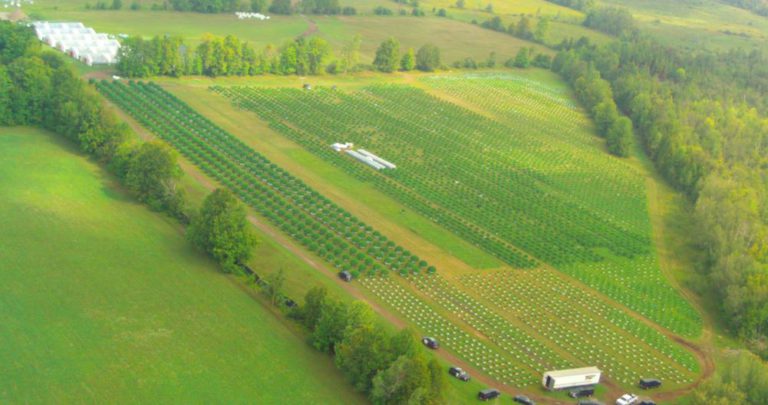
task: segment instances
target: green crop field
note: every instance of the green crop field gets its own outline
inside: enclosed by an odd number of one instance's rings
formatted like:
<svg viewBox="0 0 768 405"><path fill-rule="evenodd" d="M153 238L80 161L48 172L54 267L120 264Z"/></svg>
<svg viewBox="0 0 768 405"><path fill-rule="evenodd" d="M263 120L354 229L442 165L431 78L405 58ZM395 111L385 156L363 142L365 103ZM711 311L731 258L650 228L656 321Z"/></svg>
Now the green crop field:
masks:
<svg viewBox="0 0 768 405"><path fill-rule="evenodd" d="M530 122L516 117L494 119L438 99L417 87L372 85L354 90L323 89L296 93L288 89L216 88L244 98L263 93L280 100L261 100L259 112L277 110L285 122L265 116L274 128L334 164L374 183L378 188L519 269L467 272L436 268L402 247L270 161L154 84L99 82L98 89L156 135L167 141L207 174L232 189L257 212L310 251L337 268L353 271L377 301L444 343L445 347L478 369L509 386L532 386L545 369L597 363L618 384L628 386L645 373L662 376L672 389L686 385L695 379L700 367L695 357L638 316L629 314L615 305L607 271L590 288L547 267L549 261L563 269L633 260L651 267L633 275L632 268L616 265L609 269L658 289L672 309L666 311L636 296L618 301L684 335L697 335L700 324L695 312L663 281L652 257L642 183L631 180L638 175L632 165L619 162L597 149L587 121L561 88L495 76L471 76L461 80L512 81L516 92L530 91L531 104L520 109L556 110L553 116L561 117L560 127L545 128L544 118L532 116ZM478 194L487 193L481 204L511 212L541 203L569 210L564 216L550 219L542 209L532 209L520 223L542 225L528 237L502 221L483 231L475 214ZM356 140L366 138L361 144L399 163L398 169L385 176L328 149L330 142ZM596 167L584 166L577 176L589 186L599 185L591 171L613 171L611 189L594 193L595 201L583 201L581 193L568 198L567 171L576 169L571 159L594 156ZM547 306L522 303L498 289L491 298L476 288L490 283L504 285L541 298L560 293L560 304ZM470 163L478 150L489 155L500 182L513 172L508 187L493 187L471 172L479 168ZM547 171L536 154L559 149L571 152L558 154L564 160ZM471 196L468 207L446 204L458 179L460 192ZM626 198L602 208L600 199L617 192L627 193ZM391 155L398 147L382 148L389 141L415 153ZM419 86L434 88L433 80L453 80L449 78L424 78ZM607 236L593 237L582 227L600 228ZM547 256L547 249L533 249L547 243L562 254ZM504 208L497 193L503 193L515 205ZM318 139L332 130L344 139ZM313 116L300 120L293 111L305 110ZM538 140L530 131L531 126L543 127ZM547 229L573 227L561 236ZM344 120L354 116L357 127L348 127ZM597 350L579 351L576 346L601 347ZM407 177L407 168L424 176ZM520 197L508 195L507 190L519 190ZM636 210L643 211L627 218L621 217ZM631 295L631 287L618 292ZM521 126L511 132L511 122ZM541 194L553 201L541 201Z"/></svg>
<svg viewBox="0 0 768 405"><path fill-rule="evenodd" d="M217 272L215 265L190 248L177 228L127 197L99 167L50 134L26 128L0 129L0 226L3 230L0 240L0 403L122 403L155 402L362 403L364 399L352 393L327 357L317 353L242 289L236 281Z"/></svg>
<svg viewBox="0 0 768 405"><path fill-rule="evenodd" d="M507 75L468 75L464 76L437 76L421 80L428 88L485 112L488 116L442 100L420 89L406 86L373 86L345 93L321 88L309 92L288 88L213 88L234 100L241 107L252 110L286 136L365 181L373 182L383 191L517 268L530 268L545 263L567 272L607 295L677 333L695 338L702 328L696 312L662 279L650 241L650 228L643 177L633 166L609 156L598 147L588 120L570 100L564 88ZM398 169L377 172L327 147L332 143L350 141L398 164Z"/></svg>

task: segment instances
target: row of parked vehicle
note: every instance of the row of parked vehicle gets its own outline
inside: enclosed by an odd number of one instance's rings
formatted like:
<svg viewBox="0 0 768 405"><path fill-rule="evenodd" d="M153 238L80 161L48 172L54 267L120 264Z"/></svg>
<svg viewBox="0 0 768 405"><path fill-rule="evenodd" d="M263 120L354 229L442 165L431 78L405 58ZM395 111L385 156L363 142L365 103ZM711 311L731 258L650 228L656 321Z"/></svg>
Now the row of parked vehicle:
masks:
<svg viewBox="0 0 768 405"><path fill-rule="evenodd" d="M573 399L586 398L578 400L577 405L604 405L603 403L591 398L595 392L595 386L588 386L586 387L580 387L570 391L568 395ZM616 405L657 405L652 400L648 399L641 400L634 394L625 394L616 400ZM458 366L451 366L448 371L449 375L461 381L468 382L471 378L469 374ZM499 390L492 388L488 388L478 392L478 399L485 401L497 398L502 394ZM660 380L651 378L643 378L638 382L638 387L645 390L660 387L662 384ZM435 338L429 337L423 337L421 341L428 349L437 350L439 347L439 343ZM516 395L513 399L514 402L524 405L535 405L536 402L524 395Z"/></svg>

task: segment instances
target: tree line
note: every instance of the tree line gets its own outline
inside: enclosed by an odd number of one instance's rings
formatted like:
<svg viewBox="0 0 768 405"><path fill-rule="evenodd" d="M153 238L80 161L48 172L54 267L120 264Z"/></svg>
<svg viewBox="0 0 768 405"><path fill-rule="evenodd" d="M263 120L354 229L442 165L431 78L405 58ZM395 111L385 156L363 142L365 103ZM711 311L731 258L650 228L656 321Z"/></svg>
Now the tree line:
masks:
<svg viewBox="0 0 768 405"><path fill-rule="evenodd" d="M206 34L196 48L192 49L186 46L182 38L167 36L157 36L149 40L138 37L128 37L121 48L116 69L119 75L135 78L155 76L166 76L179 77L185 75L228 76L249 76L269 73L278 74L317 75L327 71L332 72L346 68L343 63L349 61L357 63L354 57L334 60L330 47L324 39L316 37L309 39L300 37L286 44L278 50L270 45L258 52L249 44L231 35L223 37ZM349 52L356 55L358 50L354 49Z"/></svg>
<svg viewBox="0 0 768 405"><path fill-rule="evenodd" d="M122 44L116 69L119 75L132 78L159 76L179 77L184 75L229 76L249 76L266 74L289 75L318 75L326 73L335 74L361 69L360 56L361 37L357 34L343 49L337 58L326 40L318 37L300 37L288 42L278 49L268 46L257 52L250 44L230 35L223 37L206 34L194 49L187 47L181 37L157 36L148 40L138 37L129 37ZM379 45L372 67L383 72L419 70L432 71L442 67L439 48L431 44L424 45L416 51L409 49L401 54L399 41L390 37Z"/></svg>
<svg viewBox="0 0 768 405"><path fill-rule="evenodd" d="M434 357L426 355L413 331L406 328L394 334L383 322L379 321L369 306L361 301L346 303L330 297L325 287L314 287L307 292L303 304L291 315L302 323L310 333L310 342L317 350L333 355L336 365L358 391L364 393L375 404L385 405L408 404L440 404L445 402L445 388L447 384L444 370Z"/></svg>
<svg viewBox="0 0 768 405"><path fill-rule="evenodd" d="M288 0L272 0L268 4L266 0L170 0L169 4L172 9L178 11L206 13L224 13L240 11L263 12L269 12L274 14L289 15L297 12L305 14L328 15L333 15L340 14L351 15L356 14L356 10L352 7L342 7L338 0L302 0L295 3Z"/></svg>
<svg viewBox="0 0 768 405"><path fill-rule="evenodd" d="M633 126L632 121L620 112L613 98L613 93L610 83L603 78L598 70L594 65L582 60L574 50L559 52L553 60L551 69L561 75L573 88L577 97L593 118L598 134L606 139L607 148L610 153L622 157L629 157L633 136Z"/></svg>
<svg viewBox="0 0 768 405"><path fill-rule="evenodd" d="M563 42L553 65L587 101L587 105L594 104L591 94L611 95L618 109L629 117L646 151L659 171L670 183L689 197L694 205L696 244L705 254L702 278L698 287L703 294L716 296L724 319L759 354L768 358L768 350L763 343L768 335L768 189L768 114L768 54L765 49L718 52L669 48L636 31L623 34L618 41L602 46L593 45L586 39ZM592 111L599 128L602 124L600 119L610 107ZM588 89L587 82L596 85L594 92ZM610 84L610 89L600 83L601 79ZM573 79L584 78L580 85Z"/></svg>

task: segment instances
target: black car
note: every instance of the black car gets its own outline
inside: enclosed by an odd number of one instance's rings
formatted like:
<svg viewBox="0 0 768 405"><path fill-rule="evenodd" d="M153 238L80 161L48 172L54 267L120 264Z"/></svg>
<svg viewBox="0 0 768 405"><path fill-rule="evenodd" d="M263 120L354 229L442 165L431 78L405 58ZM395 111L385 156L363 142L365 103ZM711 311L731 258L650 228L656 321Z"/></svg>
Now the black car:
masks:
<svg viewBox="0 0 768 405"><path fill-rule="evenodd" d="M661 380L650 378L644 378L639 380L639 387L643 389L651 389L660 387L662 384Z"/></svg>
<svg viewBox="0 0 768 405"><path fill-rule="evenodd" d="M454 377L460 380L465 382L470 380L470 378L469 374L460 368L455 366L449 368L449 374Z"/></svg>
<svg viewBox="0 0 768 405"><path fill-rule="evenodd" d="M569 392L569 396L572 398L590 397L590 396L594 395L594 391L596 391L592 388L583 388L581 389L577 389Z"/></svg>
<svg viewBox="0 0 768 405"><path fill-rule="evenodd" d="M656 405L656 404L653 400L649 399L644 399L639 402L638 405Z"/></svg>
<svg viewBox="0 0 768 405"><path fill-rule="evenodd" d="M351 273L347 271L342 271L338 273L339 278L347 282L350 282L352 279L353 278Z"/></svg>
<svg viewBox="0 0 768 405"><path fill-rule="evenodd" d="M513 398L514 402L515 402L526 405L535 405L535 402L526 396L522 395L517 395Z"/></svg>
<svg viewBox="0 0 768 405"><path fill-rule="evenodd" d="M502 394L496 389L490 388L480 391L479 390L478 397L479 399L484 401L497 398Z"/></svg>
<svg viewBox="0 0 768 405"><path fill-rule="evenodd" d="M438 349L439 345L437 340L431 337L425 337L423 338L422 339L422 343L426 346L431 349Z"/></svg>

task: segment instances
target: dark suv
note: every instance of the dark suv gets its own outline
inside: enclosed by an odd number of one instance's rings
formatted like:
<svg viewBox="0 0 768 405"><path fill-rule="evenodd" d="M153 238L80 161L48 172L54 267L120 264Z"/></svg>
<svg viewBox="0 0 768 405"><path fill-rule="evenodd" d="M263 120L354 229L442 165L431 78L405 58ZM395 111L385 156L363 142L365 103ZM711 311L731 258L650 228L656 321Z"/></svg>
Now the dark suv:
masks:
<svg viewBox="0 0 768 405"><path fill-rule="evenodd" d="M513 398L514 402L516 402L525 405L535 405L535 402L526 396L522 395L517 395Z"/></svg>
<svg viewBox="0 0 768 405"><path fill-rule="evenodd" d="M643 389L651 389L660 387L662 385L661 381L657 379L648 378L644 378L639 380L639 387Z"/></svg>
<svg viewBox="0 0 768 405"><path fill-rule="evenodd" d="M583 388L579 389L573 390L569 392L569 396L572 398L590 397L590 396L594 395L594 388Z"/></svg>
<svg viewBox="0 0 768 405"><path fill-rule="evenodd" d="M469 374L460 368L455 366L449 368L449 374L454 377L462 381L466 382L470 380L470 378Z"/></svg>
<svg viewBox="0 0 768 405"><path fill-rule="evenodd" d="M484 401L497 398L502 394L496 389L490 388L480 391L479 390L478 397L479 399Z"/></svg>
<svg viewBox="0 0 768 405"><path fill-rule="evenodd" d="M431 349L438 349L439 345L437 340L431 337L423 337L422 339L422 343L426 346Z"/></svg>

